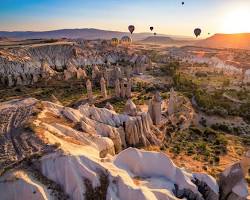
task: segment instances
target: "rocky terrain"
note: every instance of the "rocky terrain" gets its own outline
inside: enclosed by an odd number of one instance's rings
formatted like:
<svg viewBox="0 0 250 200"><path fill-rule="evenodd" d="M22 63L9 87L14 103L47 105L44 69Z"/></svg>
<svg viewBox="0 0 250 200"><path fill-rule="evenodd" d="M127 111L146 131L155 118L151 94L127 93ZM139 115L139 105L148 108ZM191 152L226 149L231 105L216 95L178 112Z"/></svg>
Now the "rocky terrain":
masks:
<svg viewBox="0 0 250 200"><path fill-rule="evenodd" d="M29 199L71 199L76 200L87 199L158 199L175 200L179 199L196 200L246 200L249 190L249 161L248 88L241 80L240 73L223 74L235 81L229 84L222 78L221 73L214 70L214 64L210 62L211 68L205 64L195 61L199 56L196 47L172 48L162 52L147 50L140 45L114 45L109 41L96 40L92 41L80 40L40 41L36 44L28 40L21 46L0 48L1 95L0 112L0 196L2 200ZM230 86L239 90L226 89Z"/></svg>
<svg viewBox="0 0 250 200"><path fill-rule="evenodd" d="M119 114L105 108L98 108L86 104L74 109L49 102L39 101L32 98L7 102L1 105L1 112L6 114L0 118L6 122L1 129L1 144L1 164L0 193L2 199L135 199L180 199L184 198L191 199L219 199L222 194L228 197L227 199L244 199L247 194L246 184L243 180L245 166L243 162L249 162L245 159L238 165L242 167L233 166L238 173L242 173L232 185L228 185L233 175L230 168L223 174L221 180L224 184L217 183L215 179L205 174L191 173L179 168L163 153L149 152L128 147L139 145L145 146L158 144L160 131L152 124L151 118L147 117L147 113L137 113L135 117L127 114ZM9 161L9 156L14 158Z"/></svg>
<svg viewBox="0 0 250 200"><path fill-rule="evenodd" d="M115 65L120 62L127 62L131 64L141 63L141 64L149 62L145 56L139 55L135 53L127 54L127 50L122 47L117 49L111 48L110 44L92 42L83 42L83 40L78 40L71 43L59 44L34 45L23 48L0 49L0 79L1 84L11 87L17 85L31 85L39 81L46 79L52 79L52 77L61 80L68 79L74 76L78 78L84 78L85 74L82 70L95 65L106 66Z"/></svg>

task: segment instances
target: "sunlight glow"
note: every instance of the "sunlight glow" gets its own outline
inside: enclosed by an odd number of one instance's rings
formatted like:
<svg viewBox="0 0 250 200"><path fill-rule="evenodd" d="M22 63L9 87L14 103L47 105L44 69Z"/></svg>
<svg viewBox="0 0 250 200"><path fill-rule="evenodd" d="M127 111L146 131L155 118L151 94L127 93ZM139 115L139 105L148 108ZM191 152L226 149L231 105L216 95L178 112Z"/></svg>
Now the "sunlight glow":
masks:
<svg viewBox="0 0 250 200"><path fill-rule="evenodd" d="M226 15L223 20L223 22L222 29L224 33L239 33L250 32L249 19L250 21L250 13L248 9L246 8L241 8L235 9L235 7L232 11L227 14Z"/></svg>

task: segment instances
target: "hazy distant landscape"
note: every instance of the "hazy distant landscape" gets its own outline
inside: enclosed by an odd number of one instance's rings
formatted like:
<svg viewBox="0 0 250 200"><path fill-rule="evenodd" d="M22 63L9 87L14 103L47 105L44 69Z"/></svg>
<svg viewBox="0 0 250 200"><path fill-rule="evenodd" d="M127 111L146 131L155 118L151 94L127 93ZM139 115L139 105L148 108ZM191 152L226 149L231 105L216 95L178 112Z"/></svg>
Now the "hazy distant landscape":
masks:
<svg viewBox="0 0 250 200"><path fill-rule="evenodd" d="M152 43L170 45L182 45L180 46L191 45L204 47L215 48L227 48L250 49L250 33L234 34L216 34L212 36L205 39L195 39L191 37L187 36L169 35L160 35L152 36L152 33L134 33L132 39L143 43ZM29 31L21 32L10 32L0 31L0 42L3 41L17 40L34 39L63 39L61 38L70 39L80 39L90 40L101 39L105 39L109 40L113 38L121 38L125 35L129 36L129 33L124 32L110 31L95 29L63 29L61 30L48 31L38 32Z"/></svg>

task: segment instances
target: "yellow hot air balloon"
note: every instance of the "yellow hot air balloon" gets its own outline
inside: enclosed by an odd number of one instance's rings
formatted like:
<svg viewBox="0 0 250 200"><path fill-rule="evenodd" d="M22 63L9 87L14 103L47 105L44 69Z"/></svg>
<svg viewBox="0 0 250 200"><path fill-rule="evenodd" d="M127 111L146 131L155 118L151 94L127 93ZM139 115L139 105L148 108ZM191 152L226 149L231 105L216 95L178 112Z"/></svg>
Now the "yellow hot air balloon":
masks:
<svg viewBox="0 0 250 200"><path fill-rule="evenodd" d="M117 38L113 38L111 39L111 43L113 46L117 46L119 43L119 39Z"/></svg>

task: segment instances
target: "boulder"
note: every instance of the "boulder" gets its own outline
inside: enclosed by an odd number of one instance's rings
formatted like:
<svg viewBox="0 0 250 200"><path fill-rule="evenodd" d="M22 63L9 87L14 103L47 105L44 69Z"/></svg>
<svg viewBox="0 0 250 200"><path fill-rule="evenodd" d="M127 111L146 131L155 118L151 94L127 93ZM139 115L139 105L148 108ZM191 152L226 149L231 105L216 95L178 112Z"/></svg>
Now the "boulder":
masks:
<svg viewBox="0 0 250 200"><path fill-rule="evenodd" d="M219 176L219 180L218 182L220 189L220 200L246 200L247 196L249 195L248 191L248 187L247 183L244 178L247 172L248 174L248 170L250 166L250 153L248 152L242 160L225 169Z"/></svg>

